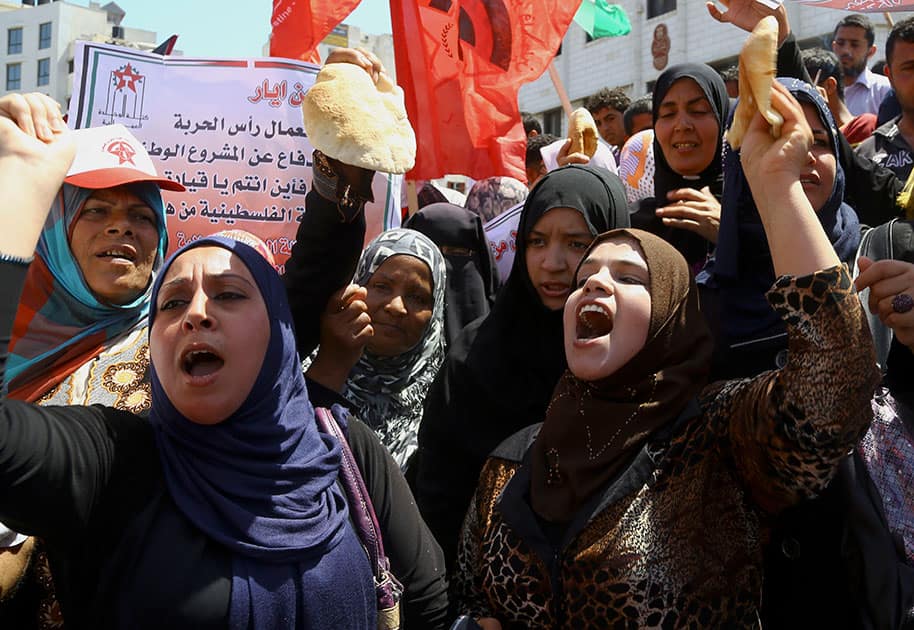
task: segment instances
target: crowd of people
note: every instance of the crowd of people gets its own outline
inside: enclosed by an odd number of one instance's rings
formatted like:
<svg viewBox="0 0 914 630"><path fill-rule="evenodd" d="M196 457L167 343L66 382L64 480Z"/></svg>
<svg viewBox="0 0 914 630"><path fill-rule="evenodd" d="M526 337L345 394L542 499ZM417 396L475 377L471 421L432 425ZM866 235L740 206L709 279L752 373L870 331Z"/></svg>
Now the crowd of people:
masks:
<svg viewBox="0 0 914 630"><path fill-rule="evenodd" d="M765 627L904 628L914 624L914 227L899 196L913 166L914 18L900 21L888 35L884 78L867 67L875 53L873 27L863 15L845 17L835 28L832 50L800 50L782 7L734 0L726 13L709 7L713 19L749 31L769 13L779 21L778 56L771 106L784 120L776 133L757 111L737 150L727 140L739 78L698 63L674 64L659 74L652 93L632 100L620 89L604 89L586 101L604 145L594 157L569 152L569 141L544 134L537 119L525 115L527 184L504 177L478 181L460 206L428 184L420 187L418 212L366 243L364 207L374 173L314 151L314 181L283 276L264 242L243 230L218 231L170 254L161 191L183 187L159 174L139 140L119 125L70 132L56 103L41 93L0 97L0 185L7 195L0 221L0 622L3 628L440 628ZM483 224L519 207L514 254L505 278L499 273ZM327 59L380 75L379 61L363 51L339 49ZM129 144L136 158L127 164L99 148L112 139Z"/></svg>

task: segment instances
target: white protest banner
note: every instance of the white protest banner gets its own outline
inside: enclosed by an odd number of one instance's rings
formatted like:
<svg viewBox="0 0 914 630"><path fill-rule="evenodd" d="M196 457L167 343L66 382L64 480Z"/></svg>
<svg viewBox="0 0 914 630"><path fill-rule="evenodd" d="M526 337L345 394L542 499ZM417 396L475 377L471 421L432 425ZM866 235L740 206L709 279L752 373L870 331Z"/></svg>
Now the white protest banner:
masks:
<svg viewBox="0 0 914 630"><path fill-rule="evenodd" d="M516 246L517 229L524 203L522 202L500 214L484 224L483 228L493 254L500 279L502 283L507 281L513 263Z"/></svg>
<svg viewBox="0 0 914 630"><path fill-rule="evenodd" d="M228 59L167 57L106 44L79 42L75 46L74 89L69 109L69 125L75 129L118 123L126 125L145 144L160 174L188 187L185 193L164 192L171 251L190 241L224 229L245 229L264 239L281 268L290 252L311 183L311 147L303 128L300 105L304 94L313 83L319 68L310 64L284 59ZM399 226L401 176L375 175L373 188L375 203L367 205L368 239L387 228Z"/></svg>

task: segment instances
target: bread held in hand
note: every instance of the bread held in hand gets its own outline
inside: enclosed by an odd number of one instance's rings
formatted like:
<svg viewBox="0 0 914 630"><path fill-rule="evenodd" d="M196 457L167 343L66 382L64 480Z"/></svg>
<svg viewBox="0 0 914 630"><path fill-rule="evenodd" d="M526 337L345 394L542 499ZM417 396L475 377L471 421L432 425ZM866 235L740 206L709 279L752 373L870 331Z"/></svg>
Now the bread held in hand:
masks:
<svg viewBox="0 0 914 630"><path fill-rule="evenodd" d="M598 133L596 125L590 112L585 108L578 108L572 112L569 121L569 136L571 143L568 153L584 153L591 159L597 151L598 141Z"/></svg>
<svg viewBox="0 0 914 630"><path fill-rule="evenodd" d="M399 174L408 172L415 164L416 148L415 135L407 117L402 89L392 83L385 73L381 72L377 82L360 66L348 63L331 63L324 66L302 102L303 119L305 130L312 146L328 156L346 164L374 171Z"/></svg>
<svg viewBox="0 0 914 630"><path fill-rule="evenodd" d="M778 22L773 16L767 16L761 20L746 40L739 57L739 89L740 97L730 129L726 133L726 140L735 149L739 149L744 135L757 109L772 127L772 135L776 137L780 135L780 127L784 119L771 105L771 95L772 85L776 75L776 64L778 33Z"/></svg>

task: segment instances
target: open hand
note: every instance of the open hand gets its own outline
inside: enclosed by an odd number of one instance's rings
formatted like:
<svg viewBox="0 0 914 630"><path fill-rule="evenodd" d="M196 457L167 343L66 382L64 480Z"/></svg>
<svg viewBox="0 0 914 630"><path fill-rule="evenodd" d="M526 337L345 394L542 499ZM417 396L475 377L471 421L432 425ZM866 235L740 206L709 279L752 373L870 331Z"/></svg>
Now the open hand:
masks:
<svg viewBox="0 0 914 630"><path fill-rule="evenodd" d="M721 213L721 205L710 191L709 187L705 186L700 190L686 188L670 191L667 196L671 203L656 210L657 216L661 217L664 225L688 230L696 233L712 243L717 243Z"/></svg>
<svg viewBox="0 0 914 630"><path fill-rule="evenodd" d="M726 8L725 12L718 9L715 2L711 1L706 2L707 9L712 18L722 23L730 23L750 33L762 18L772 15L777 19L779 27L778 45L780 46L786 38L790 31L786 10L783 4L779 5L777 9L771 9L764 3L757 0L719 0Z"/></svg>

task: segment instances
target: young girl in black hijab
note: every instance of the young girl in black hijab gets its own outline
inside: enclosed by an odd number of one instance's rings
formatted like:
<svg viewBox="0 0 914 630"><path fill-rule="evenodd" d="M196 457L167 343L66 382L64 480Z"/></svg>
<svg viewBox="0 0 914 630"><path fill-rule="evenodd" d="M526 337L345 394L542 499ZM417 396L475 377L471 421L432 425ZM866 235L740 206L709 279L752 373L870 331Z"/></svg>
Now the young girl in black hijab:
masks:
<svg viewBox="0 0 914 630"><path fill-rule="evenodd" d="M498 443L521 428L542 418L551 392L565 367L561 336L561 307L569 292L573 271L593 237L608 229L627 226L628 218L624 189L619 178L601 169L576 165L552 171L538 183L527 200L518 227L516 255L509 279L499 294L491 314L468 325L449 350L448 356L428 394L419 435L419 456L415 491L420 510L445 552L446 561L453 558L458 531L485 458ZM545 223L565 210L572 212L557 238L543 232ZM528 267L528 259L541 259L541 254L555 245L563 253L546 254L543 266ZM582 223L580 228L570 227L575 217ZM557 296L562 285L566 291Z"/></svg>

